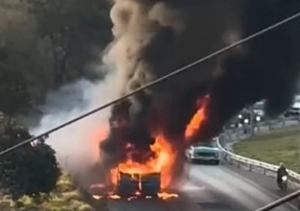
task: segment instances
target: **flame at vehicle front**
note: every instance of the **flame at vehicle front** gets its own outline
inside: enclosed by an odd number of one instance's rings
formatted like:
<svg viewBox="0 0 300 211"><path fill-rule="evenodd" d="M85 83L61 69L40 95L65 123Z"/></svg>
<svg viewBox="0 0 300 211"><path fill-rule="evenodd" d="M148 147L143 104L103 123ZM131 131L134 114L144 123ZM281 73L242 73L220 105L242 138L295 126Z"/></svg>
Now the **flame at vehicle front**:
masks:
<svg viewBox="0 0 300 211"><path fill-rule="evenodd" d="M148 193L141 192L142 188L142 178L148 178L149 175L159 175L160 192L157 193L157 197L165 200L171 198L177 198L178 194L167 192L174 178L174 173L175 163L177 166L177 158L181 159L177 153L183 151L184 149L179 149L172 145L173 142L167 139L161 129L157 126L151 133L155 140L149 146L148 148L139 148L134 145L134 142L130 142L130 140L122 139L122 133L117 137L121 137L119 146L123 153L124 157L116 163L117 164L110 168L109 175L109 182L112 188L105 192L105 198L114 199L120 199L124 197L119 195L118 188L120 185L121 178L126 178L125 180L131 181L134 187L139 186L136 192L130 190L131 195L126 198L129 200L133 200L140 197L142 195L143 198L150 199L155 196L144 195ZM180 146L185 147L193 143L193 138L201 129L203 124L206 119L206 114L210 97L208 95L197 102L198 106L197 111L191 118L181 139L182 143ZM117 118L117 121L112 125L120 131L121 131L129 125L123 118ZM101 197L94 195L95 199L101 199ZM154 180L158 179L153 176Z"/></svg>
<svg viewBox="0 0 300 211"><path fill-rule="evenodd" d="M201 128L207 117L206 114L210 98L209 94L208 96L207 94L205 97L198 100L197 102L197 106L198 108L196 113L194 114L186 128L185 133L185 140L186 140L190 143L193 138L201 129Z"/></svg>
<svg viewBox="0 0 300 211"><path fill-rule="evenodd" d="M119 172L125 173L131 175L132 179L139 181L138 180L138 176L141 176L156 173L160 173L160 188L163 192L158 193L157 197L166 200L170 198L177 198L179 194L172 193L168 193L166 190L170 184L172 180L172 170L175 163L176 153L173 149L171 145L164 136L160 133L154 135L155 139L154 143L150 147L150 151L145 153L140 151L136 149L134 145L127 143L125 147L126 153L126 159L115 167L110 170L110 180L113 186L113 190L107 192L105 197L101 195L93 195L93 199L99 200L104 198L113 199L121 199L122 197L115 193L115 188L117 187L118 183ZM144 162L140 162L134 161L133 155L144 153L144 155L140 155L138 156L146 158ZM129 200L133 200L138 198L141 194L138 190L134 195L127 198ZM103 184L99 184L91 186L96 188L99 187L104 189ZM154 196L147 196L147 195L143 197L147 199L152 199Z"/></svg>
<svg viewBox="0 0 300 211"><path fill-rule="evenodd" d="M161 189L165 189L170 183L172 178L171 176L176 154L169 143L164 137L163 135L159 134L155 136L155 140L154 144L150 146L151 152L148 152L148 159L143 163L138 162L134 161L132 157L133 153L139 153L133 145L128 144L127 147L126 161L119 163L117 167L111 170L111 180L115 186L118 180L118 172L120 171L124 173L131 174L133 177L135 174L142 175L154 173L161 173Z"/></svg>

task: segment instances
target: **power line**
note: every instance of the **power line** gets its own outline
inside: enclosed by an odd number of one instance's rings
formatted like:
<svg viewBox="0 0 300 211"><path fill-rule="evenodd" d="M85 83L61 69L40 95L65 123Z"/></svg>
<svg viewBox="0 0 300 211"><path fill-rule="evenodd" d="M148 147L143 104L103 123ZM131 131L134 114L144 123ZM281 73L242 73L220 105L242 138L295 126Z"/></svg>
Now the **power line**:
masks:
<svg viewBox="0 0 300 211"><path fill-rule="evenodd" d="M181 73L197 65L205 62L232 49L233 48L243 44L250 41L255 38L274 29L299 17L300 16L300 12L270 26L247 37L236 42L210 54L189 64L180 68L153 81L127 94L120 98L118 98L91 111L84 114L64 123L45 132L39 135L26 140L18 144L0 152L0 156L1 156L16 149L37 139L40 139L50 134L78 121L95 113L99 111L109 107L117 103L146 89L164 81Z"/></svg>
<svg viewBox="0 0 300 211"><path fill-rule="evenodd" d="M256 211L268 211L273 209L285 203L290 201L295 198L297 198L300 194L300 190L299 190L297 191L296 191L290 194L283 197L260 208L255 210ZM298 202L299 204L300 202L300 201Z"/></svg>

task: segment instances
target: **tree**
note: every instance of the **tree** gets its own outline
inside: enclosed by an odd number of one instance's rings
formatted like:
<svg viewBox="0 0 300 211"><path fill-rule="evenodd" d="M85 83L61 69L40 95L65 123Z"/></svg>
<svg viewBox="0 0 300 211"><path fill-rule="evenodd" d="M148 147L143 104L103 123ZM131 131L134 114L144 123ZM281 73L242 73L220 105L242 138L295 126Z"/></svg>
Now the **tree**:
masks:
<svg viewBox="0 0 300 211"><path fill-rule="evenodd" d="M20 1L0 0L0 93L0 110L10 115L26 115L28 111L34 110L33 105L37 106L43 104L48 92L57 89L61 86L79 79L83 77L92 80L101 77L96 71L89 67L90 61L99 61L101 51L112 38L110 30L112 28L109 16L110 6L109 0L32 0Z"/></svg>
<svg viewBox="0 0 300 211"><path fill-rule="evenodd" d="M54 150L48 145L43 142L40 142L34 145L28 144L0 157L0 182L1 186L7 193L11 194L14 200L19 198L24 195L32 196L36 196L42 193L48 193L53 190L60 175L60 170L57 163ZM17 125L12 119L8 121L1 121L5 123L3 132L0 136L0 149L1 151L21 142L23 140L31 137L27 130Z"/></svg>
<svg viewBox="0 0 300 211"><path fill-rule="evenodd" d="M48 40L51 44L52 52L54 63L54 72L57 85L60 85L68 81L76 79L80 76L85 76L93 79L95 75L94 75L84 69L86 65L94 57L92 50L95 46L100 49L105 47L112 37L110 32L111 24L109 17L110 4L109 4L108 0L54 0L27 0L32 6L32 12L35 16L37 21L37 30L40 37Z"/></svg>
<svg viewBox="0 0 300 211"><path fill-rule="evenodd" d="M34 23L26 11L26 5L22 3L18 4L19 7L12 7L17 5L6 0L2 0L0 10L0 88L0 111L12 116L23 108L31 107L32 100L28 88L28 82L26 76L31 74L27 69L33 69L32 63L33 64L32 58L36 58L33 52L34 44L36 42L36 38L34 34Z"/></svg>
<svg viewBox="0 0 300 211"><path fill-rule="evenodd" d="M32 106L32 103L30 94L27 88L26 80L22 76L22 74L18 73L14 70L9 68L2 65L2 67L0 64L0 112L3 112L8 115L11 116L18 112L22 109L27 108Z"/></svg>

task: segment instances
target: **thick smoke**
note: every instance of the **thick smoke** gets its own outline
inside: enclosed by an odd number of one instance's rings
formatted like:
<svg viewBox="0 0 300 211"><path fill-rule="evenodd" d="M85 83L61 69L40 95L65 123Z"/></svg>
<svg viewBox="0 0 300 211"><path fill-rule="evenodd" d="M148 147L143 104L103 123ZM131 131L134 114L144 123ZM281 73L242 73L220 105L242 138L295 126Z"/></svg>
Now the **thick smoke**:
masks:
<svg viewBox="0 0 300 211"><path fill-rule="evenodd" d="M218 125L210 132L213 134L234 114L244 107L262 99L266 99L266 113L271 116L275 116L281 113L292 103L294 95L297 90L297 85L299 74L299 61L300 21L296 20L266 34L244 46L242 51L238 51L232 52L224 57L222 63L222 67L223 71L220 77L214 82L214 86L211 93L212 97L211 106L209 114L210 117L214 116L218 117L208 122L207 126L211 128L211 125ZM269 1L266 0L262 1L245 1L243 8L244 13L241 17L243 36L247 36L255 32L273 24L283 19L300 11L300 2L296 0L281 1L283 0Z"/></svg>
<svg viewBox="0 0 300 211"><path fill-rule="evenodd" d="M212 136L216 134L227 120L245 106L261 99L267 99L266 111L271 115L275 115L281 112L291 103L295 89L295 85L298 77L298 55L300 32L299 21L295 21L261 37L220 57L193 68L187 72L143 92L117 105L105 112L73 125L51 137L54 147L63 154L70 153L71 157L77 158L76 163L85 155L89 155L92 147L86 147L91 134L100 127L106 129L110 128L110 136L106 141L101 143L101 158L108 159L103 162L111 167L111 157L114 161L122 159L122 143L130 142L135 144L141 152L145 152L153 141L152 132L160 129L177 150L182 145L185 128L191 118L197 109L196 102L206 94L211 94L207 115L207 121L199 137L199 141ZM105 63L113 72L107 76L104 83L92 84L81 82L77 84L84 91L82 96L87 96L83 104L76 102L68 104L69 111L62 115L53 110L43 119L42 126L38 131L55 125L106 101L127 93L155 79L208 54L224 46L276 22L284 18L300 9L298 0L182 0L115 0L111 13L111 18L113 25L114 40L109 47L105 59ZM48 100L53 102L66 96L56 95ZM77 141L77 149L71 149ZM98 136L98 142L102 140L103 136ZM79 103L84 106L77 109ZM142 157L136 157L141 161Z"/></svg>
<svg viewBox="0 0 300 211"><path fill-rule="evenodd" d="M166 74L201 57L206 55L240 36L240 25L238 13L242 6L238 0L230 0L226 2L221 0L211 1L148 1L126 0L116 0L111 12L111 18L114 25L113 32L115 39L111 45L107 56L114 65L116 69L126 79L122 85L125 94L142 86L156 78ZM134 161L143 162L147 157L149 148L153 141L153 131L161 131L172 144L174 148L182 149L184 130L189 120L196 110L196 101L205 94L217 74L216 67L219 61L212 61L194 69L188 73L147 90L113 107L110 122L110 136L105 142L101 143L101 149L106 158L104 162L109 169L125 158L125 143L133 143L137 149L133 157ZM178 168L174 171L182 172L182 166L177 163ZM177 155L182 156L182 150L178 150Z"/></svg>
<svg viewBox="0 0 300 211"><path fill-rule="evenodd" d="M234 34L238 35L239 29L239 22L237 16L237 11L240 6L238 1L230 0L225 3L222 1L177 1L145 1L124 0L120 1L115 1L115 4L111 11L111 17L114 25L113 29L115 40L110 49L109 56L116 65L117 71L123 72L127 80L124 86L124 93L127 93L175 69L191 62L198 58L205 55L221 46L227 40L223 39L229 34ZM203 94L202 88L205 83L212 81L215 60L201 67L194 68L189 74L182 75L179 81L178 78L148 90L130 99L131 106L128 112L130 113L129 129L131 136L130 141L140 145L142 139L148 147L151 140L148 136L148 126L145 122L152 107L156 106L160 108L161 118L161 123L166 127L170 127L166 132L174 128L179 133L178 127L182 129L190 114L186 116L186 112L178 112L173 109L185 109L190 112L192 112L190 108L186 109L190 104ZM175 121L169 118L171 117L177 120L179 127L170 123ZM192 100L186 99L187 95L191 95ZM190 94L191 90L196 90L196 93ZM181 105L183 100L185 105ZM184 116L178 116L184 113Z"/></svg>
<svg viewBox="0 0 300 211"><path fill-rule="evenodd" d="M82 79L74 83L64 86L55 92L49 93L46 98L46 105L42 109L45 115L41 120L39 126L31 130L32 133L37 135L85 113L118 97L121 93L119 84L122 83L123 78L117 71L109 71L110 67L110 62L104 57L104 65L97 64L93 69L99 73L107 75L101 80L96 82L92 82ZM56 151L58 159L62 167L66 169L75 176L79 176L83 185L89 183L94 179L93 176L97 177L99 175L93 175L92 170L92 166L96 165L99 161L99 141L104 140L108 134L108 122L110 114L109 108L71 125L50 135L47 141Z"/></svg>
<svg viewBox="0 0 300 211"><path fill-rule="evenodd" d="M199 138L208 138L216 134L227 120L245 106L262 99L267 99L266 112L271 115L276 115L283 111L292 101L298 74L296 43L299 47L299 22L296 21L261 37L244 46L235 49L223 56L194 68L187 73L145 91L123 103L115 106L112 110L111 125L121 120L126 122L125 126L111 129L111 137L102 145L102 149L110 154L116 150L122 141L133 143L141 149L145 149L152 143L151 132L153 128L162 128L164 133L175 146L181 144L185 128L197 108L196 101L207 93L211 95L206 123ZM208 1L184 0L116 0L110 14L114 25L113 31L115 39L111 46L108 56L116 66L116 70L122 73L126 80L122 86L125 94L159 77L208 54L224 46L274 23L300 10L299 1L295 0L261 0L257 1L249 0L214 0Z"/></svg>

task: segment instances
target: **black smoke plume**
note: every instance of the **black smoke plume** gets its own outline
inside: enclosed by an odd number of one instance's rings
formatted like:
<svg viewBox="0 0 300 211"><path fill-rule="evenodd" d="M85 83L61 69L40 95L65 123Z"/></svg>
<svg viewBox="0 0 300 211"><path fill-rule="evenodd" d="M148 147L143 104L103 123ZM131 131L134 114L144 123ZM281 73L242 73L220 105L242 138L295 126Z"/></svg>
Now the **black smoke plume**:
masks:
<svg viewBox="0 0 300 211"><path fill-rule="evenodd" d="M273 117L280 114L289 107L293 100L294 95L298 88L299 66L299 62L300 56L299 52L300 30L300 20L298 19L270 32L265 34L243 46L243 51L234 51L225 56L222 60L222 73L220 77L215 80L211 94L212 100L209 115L217 117L207 124L210 129L212 124L217 125L220 127L231 117L244 107L252 104L260 100L266 100L265 110L268 115ZM244 37L263 29L300 11L300 1L296 0L282 1L284 0L270 1L264 0L262 1L246 1L243 7L245 11L241 17L242 26L241 30ZM211 134L215 133L220 128L216 127Z"/></svg>
<svg viewBox="0 0 300 211"><path fill-rule="evenodd" d="M133 143L144 151L153 141L151 134L153 128L160 128L176 148L182 146L184 132L189 121L197 109L196 104L197 100L207 94L211 96L207 113L208 117L200 137L205 139L217 134L226 121L244 107L262 99L267 99L266 112L270 115L276 115L284 111L292 102L298 77L299 67L300 28L300 21L296 20L264 35L259 38L233 50L222 56L193 68L187 72L145 91L123 103L115 106L112 110L112 122L118 126L112 127L110 138L101 145L104 153L108 147L113 151L121 147L123 142ZM155 79L244 37L260 30L295 13L300 10L300 2L296 0L160 0L116 0L110 14L114 25L113 31L115 39L110 47L107 55L116 70L123 73L123 94L129 92Z"/></svg>

